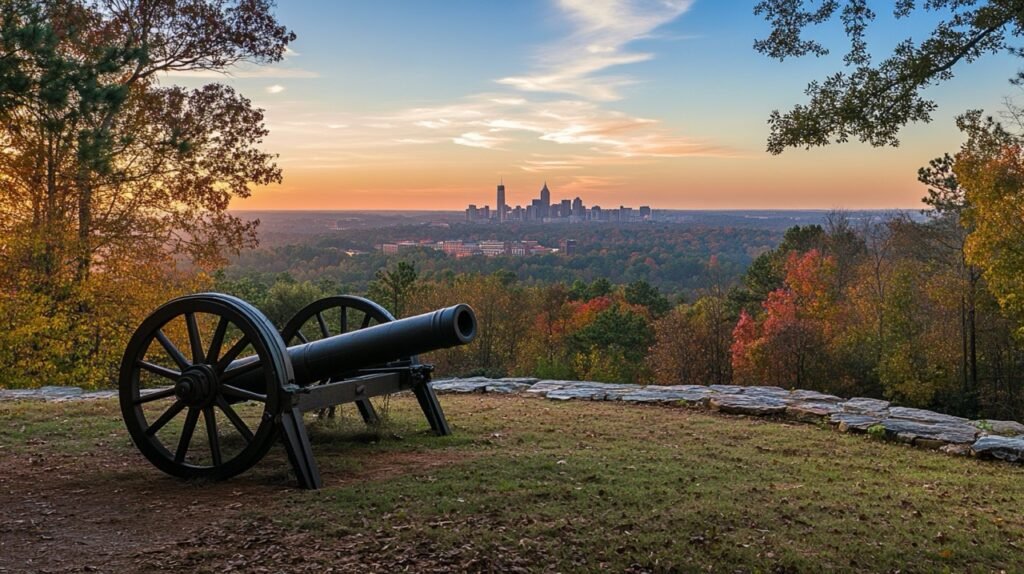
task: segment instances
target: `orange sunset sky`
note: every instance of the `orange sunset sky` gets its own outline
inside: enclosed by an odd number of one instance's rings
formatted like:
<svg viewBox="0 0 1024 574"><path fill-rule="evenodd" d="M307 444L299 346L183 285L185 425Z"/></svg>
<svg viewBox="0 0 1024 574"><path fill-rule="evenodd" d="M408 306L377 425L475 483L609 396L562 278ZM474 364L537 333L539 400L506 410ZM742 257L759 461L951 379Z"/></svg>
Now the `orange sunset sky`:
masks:
<svg viewBox="0 0 1024 574"><path fill-rule="evenodd" d="M752 14L752 3L699 0L521 0L505 2L387 0L379 2L279 2L277 17L299 35L284 62L266 66L242 66L227 77L209 74L175 75L164 80L193 86L214 80L230 83L262 108L271 133L261 147L278 155L285 183L254 190L251 198L234 201L233 209L464 209L467 203L495 205L494 186L503 179L510 205L528 204L546 180L555 199L582 197L586 205L650 205L656 208L707 209L831 208L919 208L924 189L916 180L917 168L961 143L952 118L970 107L998 113L1003 97L1016 94L1007 81L1019 65L1009 56L995 56L956 70L957 78L927 93L940 104L932 123L907 127L901 134L902 147L877 149L857 142L812 150L790 150L777 157L764 152L769 112L802 102L805 84L840 69L844 45L841 29L818 31L835 49L828 58L777 62L753 51L752 41L767 34L767 25ZM919 38L926 33L886 19L882 14L872 40L882 51L907 36Z"/></svg>

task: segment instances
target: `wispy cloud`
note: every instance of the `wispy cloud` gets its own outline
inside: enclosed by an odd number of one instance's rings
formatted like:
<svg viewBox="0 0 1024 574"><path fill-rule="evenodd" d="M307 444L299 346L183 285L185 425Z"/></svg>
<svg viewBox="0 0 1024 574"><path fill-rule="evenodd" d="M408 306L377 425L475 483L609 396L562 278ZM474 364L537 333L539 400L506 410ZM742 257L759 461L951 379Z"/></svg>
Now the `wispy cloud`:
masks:
<svg viewBox="0 0 1024 574"><path fill-rule="evenodd" d="M276 84L265 87L265 91L270 94L278 94L285 91L285 87L279 84Z"/></svg>
<svg viewBox="0 0 1024 574"><path fill-rule="evenodd" d="M602 74L606 69L647 61L654 57L651 53L627 51L627 46L633 41L650 36L658 28L674 20L688 10L694 0L559 0L559 5L576 28L565 40L545 47L540 52L536 69L526 74L501 78L496 82L525 91L538 92L568 93L594 101L613 101L621 98L621 88L636 82L628 76Z"/></svg>
<svg viewBox="0 0 1024 574"><path fill-rule="evenodd" d="M464 146L491 149L497 148L500 144L506 140L502 138L487 135L476 132L466 132L456 137L452 138L453 143Z"/></svg>
<svg viewBox="0 0 1024 574"><path fill-rule="evenodd" d="M293 103L292 121L282 121L270 126L273 134L294 138L295 148L308 149L313 145L342 152L416 145L453 145L490 150L528 149L532 154L517 163L524 171L566 170L611 163L636 163L657 158L735 156L733 150L702 139L682 136L672 132L656 119L634 116L618 111L605 109L600 103L568 99L542 102L511 98L498 94L480 94L464 98L461 102L428 107L419 107L373 116L337 113L326 117L318 114L297 112L301 104Z"/></svg>

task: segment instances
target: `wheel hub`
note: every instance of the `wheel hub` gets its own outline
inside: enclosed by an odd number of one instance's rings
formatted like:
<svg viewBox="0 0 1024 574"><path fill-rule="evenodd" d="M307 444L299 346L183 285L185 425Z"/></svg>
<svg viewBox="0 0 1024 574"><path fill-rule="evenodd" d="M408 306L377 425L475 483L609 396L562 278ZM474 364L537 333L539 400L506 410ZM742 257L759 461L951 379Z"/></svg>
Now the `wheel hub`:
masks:
<svg viewBox="0 0 1024 574"><path fill-rule="evenodd" d="M217 377L211 368L206 365L195 365L185 370L175 385L175 396L189 406L203 406L210 403L216 395L218 384Z"/></svg>

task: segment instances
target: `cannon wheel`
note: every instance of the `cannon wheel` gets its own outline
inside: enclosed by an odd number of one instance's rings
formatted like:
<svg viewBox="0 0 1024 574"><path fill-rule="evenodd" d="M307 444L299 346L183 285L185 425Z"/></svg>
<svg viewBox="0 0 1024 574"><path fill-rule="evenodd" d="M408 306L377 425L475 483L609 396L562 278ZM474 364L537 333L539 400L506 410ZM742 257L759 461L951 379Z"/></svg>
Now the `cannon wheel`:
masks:
<svg viewBox="0 0 1024 574"><path fill-rule="evenodd" d="M385 308L371 300L362 297L347 295L325 297L301 309L289 320L281 331L282 339L289 345L304 343L396 320L394 316ZM356 401L356 405L365 423L370 425L379 423L379 418L369 398ZM326 413L330 418L334 417L336 407L330 407ZM416 363L416 357L408 358L412 364ZM326 380L318 383L330 382Z"/></svg>
<svg viewBox="0 0 1024 574"><path fill-rule="evenodd" d="M284 386L292 384L294 376L284 343L270 321L256 309L242 300L223 294L205 293L182 297L166 303L147 318L131 338L121 364L119 380L119 397L123 418L130 436L143 455L158 468L171 475L184 478L226 479L246 470L258 462L273 444L278 419L284 407ZM264 374L264 388L242 389L229 384L234 377L261 367ZM242 402L249 411L263 409L257 423L246 422L237 410ZM143 378L170 386L144 389L139 381ZM229 365L246 350L247 363L228 369ZM195 432L201 416L205 427L205 440ZM183 414L180 434L170 424ZM232 453L223 448L225 442L239 446ZM179 345L172 341L173 329L177 329Z"/></svg>

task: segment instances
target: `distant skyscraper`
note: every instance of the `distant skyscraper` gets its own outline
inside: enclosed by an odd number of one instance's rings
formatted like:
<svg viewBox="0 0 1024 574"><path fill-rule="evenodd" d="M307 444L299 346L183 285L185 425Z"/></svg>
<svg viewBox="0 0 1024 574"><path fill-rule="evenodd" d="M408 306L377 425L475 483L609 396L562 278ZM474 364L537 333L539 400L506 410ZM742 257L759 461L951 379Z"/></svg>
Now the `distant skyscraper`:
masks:
<svg viewBox="0 0 1024 574"><path fill-rule="evenodd" d="M563 218L569 218L572 214L572 209L571 200L565 199L560 202L557 216Z"/></svg>
<svg viewBox="0 0 1024 574"><path fill-rule="evenodd" d="M541 213L538 214L538 218L550 217L550 192L545 182L542 189L540 192L540 207Z"/></svg>
<svg viewBox="0 0 1024 574"><path fill-rule="evenodd" d="M576 197L572 203L572 216L582 219L586 218L585 217L585 208L582 201L580 197Z"/></svg>
<svg viewBox="0 0 1024 574"><path fill-rule="evenodd" d="M497 187L497 215L496 220L500 223L504 222L506 218L506 211L505 188L502 181Z"/></svg>

